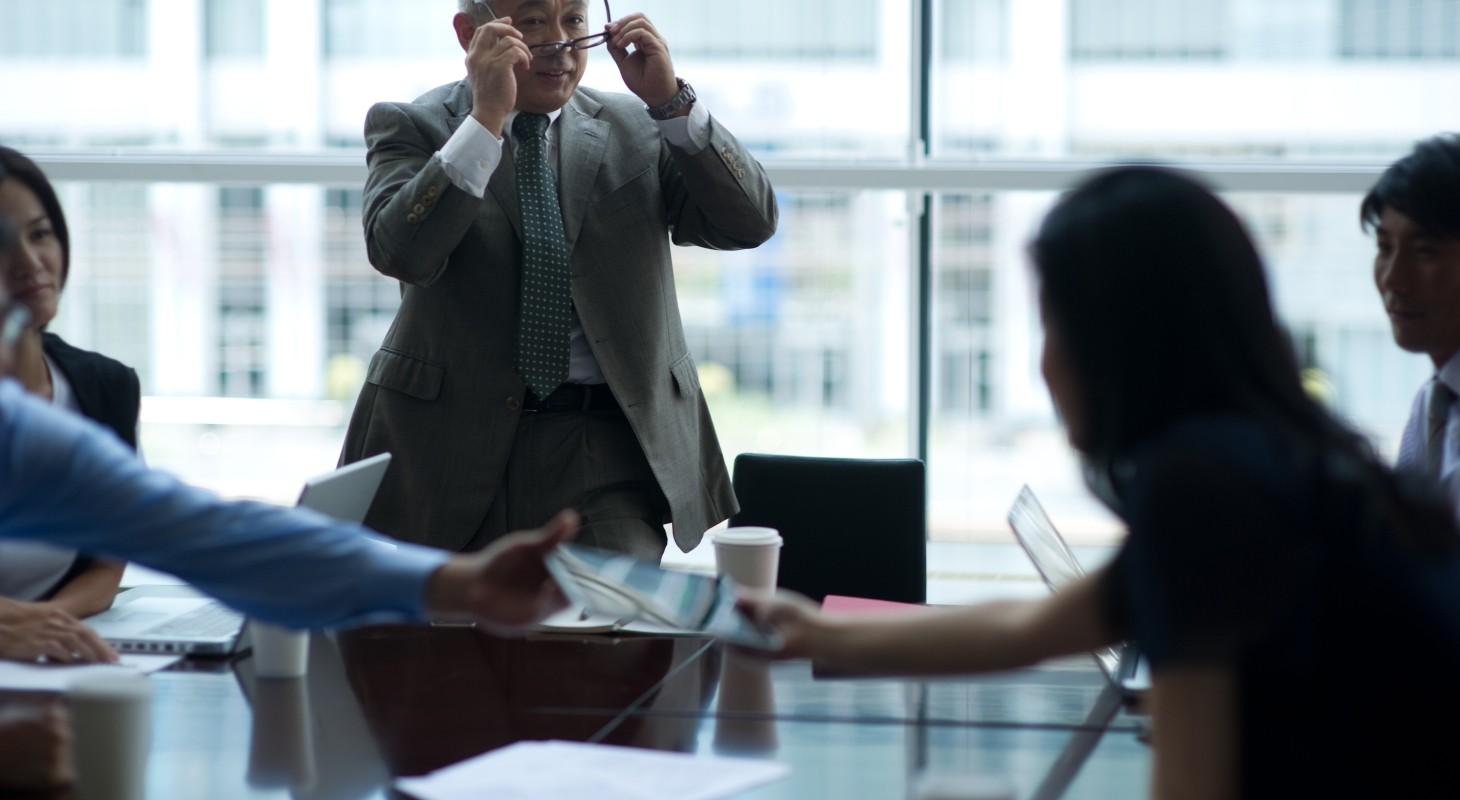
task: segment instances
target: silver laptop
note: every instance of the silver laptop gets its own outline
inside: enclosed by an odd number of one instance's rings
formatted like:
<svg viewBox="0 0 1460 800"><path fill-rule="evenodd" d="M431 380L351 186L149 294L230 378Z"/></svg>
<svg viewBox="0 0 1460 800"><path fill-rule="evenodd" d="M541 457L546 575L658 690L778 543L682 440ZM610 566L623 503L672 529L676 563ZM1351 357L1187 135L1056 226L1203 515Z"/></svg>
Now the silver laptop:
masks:
<svg viewBox="0 0 1460 800"><path fill-rule="evenodd" d="M1054 592L1083 576L1085 572L1029 487L1024 485L1009 510L1008 521L1015 536L1049 589ZM1108 679L1128 692L1140 692L1149 688L1149 670L1145 659L1140 657L1132 644L1119 647L1105 647L1091 653Z"/></svg>
<svg viewBox="0 0 1460 800"><path fill-rule="evenodd" d="M242 614L188 586L140 586L119 594L111 609L88 618L84 621L119 652L168 653L195 655L228 655L239 649L245 619ZM357 524L363 520L389 464L390 454L384 453L340 468L306 482L297 505Z"/></svg>

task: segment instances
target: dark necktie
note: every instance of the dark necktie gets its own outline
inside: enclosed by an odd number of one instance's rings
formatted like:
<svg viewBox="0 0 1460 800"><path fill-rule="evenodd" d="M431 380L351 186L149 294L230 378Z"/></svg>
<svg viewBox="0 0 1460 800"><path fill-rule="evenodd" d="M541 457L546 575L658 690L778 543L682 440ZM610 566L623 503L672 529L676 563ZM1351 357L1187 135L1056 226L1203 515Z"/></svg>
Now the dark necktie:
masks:
<svg viewBox="0 0 1460 800"><path fill-rule="evenodd" d="M1444 462L1445 434L1449 411L1455 400L1455 393L1436 377L1432 380L1427 392L1426 409L1425 466L1428 474L1436 478L1440 478Z"/></svg>
<svg viewBox="0 0 1460 800"><path fill-rule="evenodd" d="M570 254L565 235L555 182L547 160L545 134L550 122L548 115L522 112L518 114L513 123L513 132L517 139L516 175L522 227L523 253L516 364L519 375L538 398L545 398L568 378L571 313L571 283Z"/></svg>

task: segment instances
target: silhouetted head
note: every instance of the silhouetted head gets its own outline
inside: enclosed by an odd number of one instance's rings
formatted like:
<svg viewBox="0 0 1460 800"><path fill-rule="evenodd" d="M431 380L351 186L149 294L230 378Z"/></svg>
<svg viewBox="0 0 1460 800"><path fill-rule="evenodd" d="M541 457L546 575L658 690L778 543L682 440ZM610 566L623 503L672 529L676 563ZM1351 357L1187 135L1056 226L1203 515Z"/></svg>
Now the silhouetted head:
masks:
<svg viewBox="0 0 1460 800"><path fill-rule="evenodd" d="M1031 247L1046 331L1043 367L1054 400L1066 422L1072 443L1097 463L1109 463L1177 419L1198 412L1237 411L1278 419L1322 413L1303 393L1289 341L1273 316L1261 258L1235 213L1196 180L1172 170L1153 167L1122 167L1098 173L1061 199L1045 219Z"/></svg>

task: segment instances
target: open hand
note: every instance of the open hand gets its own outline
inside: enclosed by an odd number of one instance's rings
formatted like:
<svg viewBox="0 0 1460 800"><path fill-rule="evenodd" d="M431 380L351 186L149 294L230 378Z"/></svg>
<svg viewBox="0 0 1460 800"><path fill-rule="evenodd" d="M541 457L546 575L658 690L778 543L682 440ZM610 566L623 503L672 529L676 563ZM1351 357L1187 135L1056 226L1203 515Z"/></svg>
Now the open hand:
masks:
<svg viewBox="0 0 1460 800"><path fill-rule="evenodd" d="M118 657L111 647L86 625L68 612L46 603L29 603L0 598L0 658L19 661L35 661L41 659L62 663L101 662L116 662Z"/></svg>
<svg viewBox="0 0 1460 800"><path fill-rule="evenodd" d="M777 658L814 658L817 654L817 635L823 620L818 606L803 595L786 590L778 590L773 597L745 595L738 598L737 607L750 618L765 627L773 628L781 637L782 647L771 656Z"/></svg>

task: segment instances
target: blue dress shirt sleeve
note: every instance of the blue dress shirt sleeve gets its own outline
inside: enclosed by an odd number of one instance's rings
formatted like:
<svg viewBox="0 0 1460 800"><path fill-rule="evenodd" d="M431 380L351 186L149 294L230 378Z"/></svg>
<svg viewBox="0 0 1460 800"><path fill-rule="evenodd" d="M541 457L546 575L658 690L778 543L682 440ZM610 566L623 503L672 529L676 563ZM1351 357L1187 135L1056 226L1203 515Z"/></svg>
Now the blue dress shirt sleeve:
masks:
<svg viewBox="0 0 1460 800"><path fill-rule="evenodd" d="M84 419L55 409L29 396L13 379L0 380L0 537L35 539L134 561L176 575L245 613L267 621L298 627L329 627L422 617L427 578L448 557L445 552L402 544L395 549L367 538L361 528L306 510L245 501L227 501L142 465L117 437Z"/></svg>

